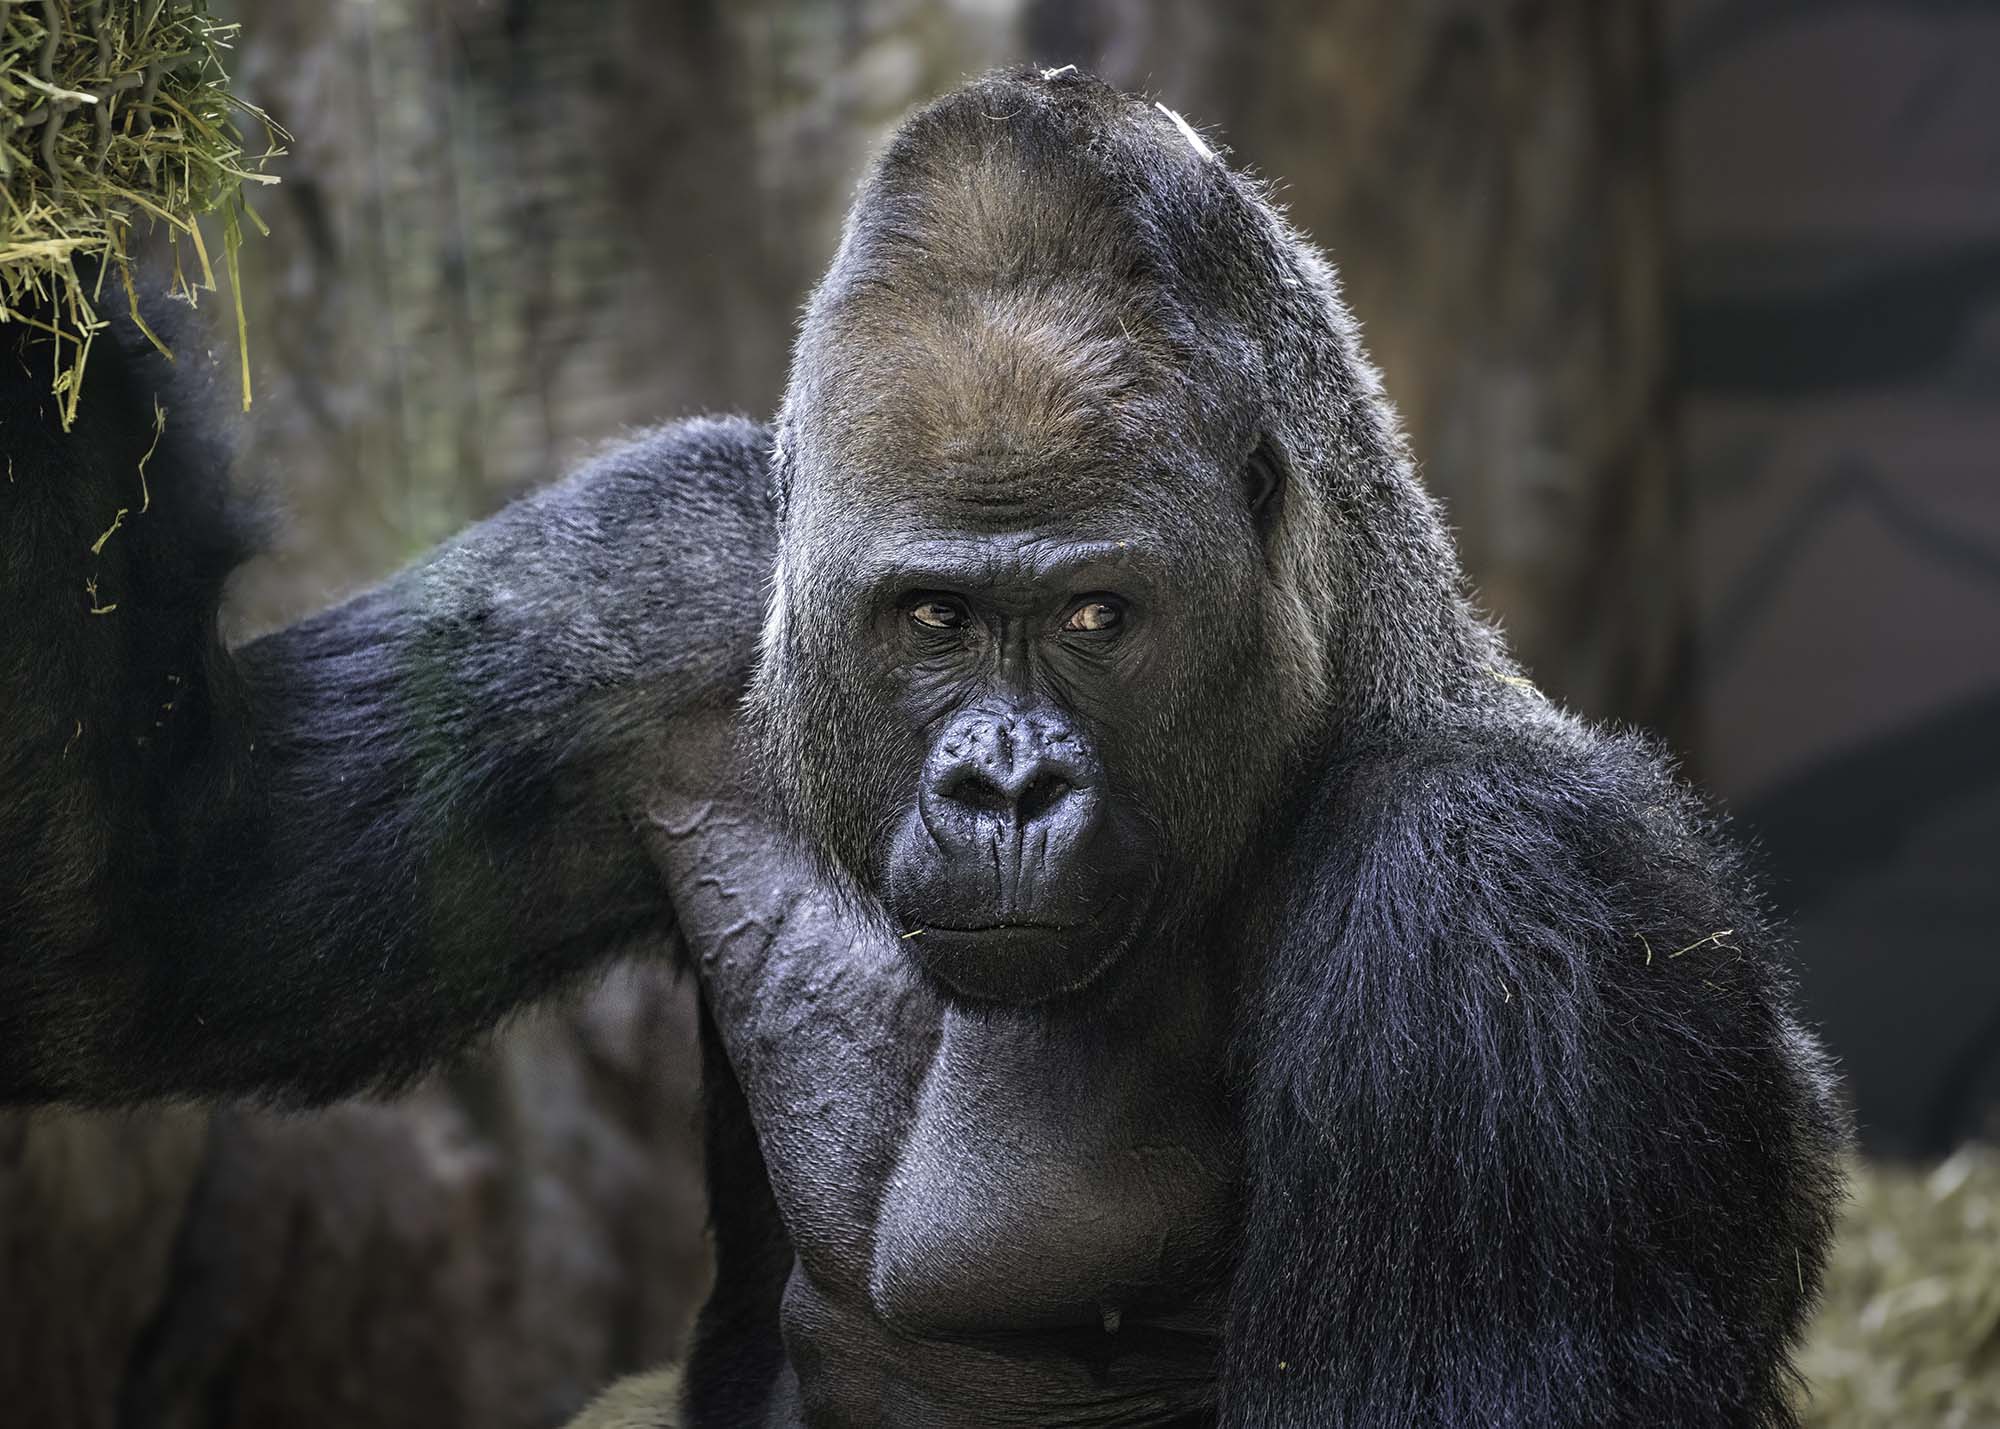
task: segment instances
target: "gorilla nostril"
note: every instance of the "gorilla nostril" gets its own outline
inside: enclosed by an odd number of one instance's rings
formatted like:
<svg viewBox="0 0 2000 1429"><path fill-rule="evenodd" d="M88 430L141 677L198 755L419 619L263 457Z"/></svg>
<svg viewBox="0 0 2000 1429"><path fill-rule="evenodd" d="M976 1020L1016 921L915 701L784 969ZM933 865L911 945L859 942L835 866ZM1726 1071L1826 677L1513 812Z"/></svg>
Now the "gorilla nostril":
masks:
<svg viewBox="0 0 2000 1429"><path fill-rule="evenodd" d="M1021 792L1016 803L1016 817L1023 826L1032 823L1060 803L1075 787L1070 779L1055 770L1044 770L1033 776Z"/></svg>
<svg viewBox="0 0 2000 1429"><path fill-rule="evenodd" d="M944 799L981 812L1006 813L1014 803L996 783L978 768L962 767L945 780L938 792Z"/></svg>
<svg viewBox="0 0 2000 1429"><path fill-rule="evenodd" d="M938 797L977 812L995 814L1024 827L1047 814L1075 789L1074 781L1062 770L1042 765L1025 773L1025 778L996 778L987 767L962 765L947 776L937 788Z"/></svg>

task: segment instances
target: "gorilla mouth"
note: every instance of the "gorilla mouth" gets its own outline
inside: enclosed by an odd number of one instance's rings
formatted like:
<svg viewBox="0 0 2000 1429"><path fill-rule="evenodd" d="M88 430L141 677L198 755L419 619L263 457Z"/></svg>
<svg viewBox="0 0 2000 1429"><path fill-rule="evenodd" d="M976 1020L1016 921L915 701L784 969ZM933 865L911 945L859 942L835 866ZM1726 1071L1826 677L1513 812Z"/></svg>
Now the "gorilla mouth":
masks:
<svg viewBox="0 0 2000 1429"><path fill-rule="evenodd" d="M947 993L970 1003L1033 1005L1076 993L1093 983L1125 955L1136 939L1140 914L1148 901L1121 894L1109 898L1085 919L1058 921L1028 918L996 918L953 925L913 919L901 947Z"/></svg>
<svg viewBox="0 0 2000 1429"><path fill-rule="evenodd" d="M1086 923L1061 924L1045 922L1009 920L983 924L962 926L934 923L922 923L914 932L905 936L915 936L920 933L935 932L964 935L1012 932L1066 933L1090 926Z"/></svg>
<svg viewBox="0 0 2000 1429"><path fill-rule="evenodd" d="M926 919L917 919L907 922L904 937L915 941L931 933L968 937L1011 934L1070 937L1091 932L1105 922L1107 916L1124 900L1115 893L1101 902L1084 917L1063 921L1025 917L995 917L989 921L961 924L944 923Z"/></svg>

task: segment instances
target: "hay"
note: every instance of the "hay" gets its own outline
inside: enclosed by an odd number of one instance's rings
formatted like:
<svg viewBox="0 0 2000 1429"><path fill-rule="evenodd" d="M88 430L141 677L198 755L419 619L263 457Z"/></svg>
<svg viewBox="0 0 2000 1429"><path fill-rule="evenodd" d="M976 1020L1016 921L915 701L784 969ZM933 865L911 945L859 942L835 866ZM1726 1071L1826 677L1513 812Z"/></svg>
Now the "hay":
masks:
<svg viewBox="0 0 2000 1429"><path fill-rule="evenodd" d="M0 323L21 323L46 335L51 377L66 426L73 420L92 341L104 326L103 303L124 301L141 328L159 344L139 314L131 267L135 229L160 224L173 244L172 290L187 301L216 288L213 262L198 219L213 213L220 218L223 263L232 280L245 406L250 397L244 314L235 276L244 220L263 228L244 198L244 184L276 182L261 170L278 154L282 130L229 93L221 57L238 28L209 17L206 0L0 0ZM237 121L241 114L260 122L267 137L262 153L247 152Z"/></svg>
<svg viewBox="0 0 2000 1429"><path fill-rule="evenodd" d="M1956 1429L2000 1425L2000 1152L1975 1146L1928 1170L1879 1165L1856 1168L1851 1202L1829 1268L1826 1301L1799 1360L1813 1393L1804 1421L1815 1429Z"/></svg>

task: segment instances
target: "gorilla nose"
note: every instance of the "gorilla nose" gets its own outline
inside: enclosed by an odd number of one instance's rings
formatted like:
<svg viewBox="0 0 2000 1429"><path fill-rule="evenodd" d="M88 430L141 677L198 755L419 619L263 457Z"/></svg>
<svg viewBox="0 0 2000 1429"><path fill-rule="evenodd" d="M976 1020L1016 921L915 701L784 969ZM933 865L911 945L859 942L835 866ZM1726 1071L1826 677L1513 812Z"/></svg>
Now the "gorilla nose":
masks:
<svg viewBox="0 0 2000 1429"><path fill-rule="evenodd" d="M1064 724L1041 721L1033 717L976 715L959 720L945 732L931 759L925 791L934 834L947 846L972 840L983 828L985 838L1054 831L1071 822L1088 823L1088 812L1095 802L1092 764L1073 733Z"/></svg>
<svg viewBox="0 0 2000 1429"><path fill-rule="evenodd" d="M1031 825L1076 791L1076 783L1063 768L1051 761L1039 760L1023 763L1019 762L999 775L973 765L962 765L947 773L938 791L941 798L980 812L990 813L1024 827Z"/></svg>

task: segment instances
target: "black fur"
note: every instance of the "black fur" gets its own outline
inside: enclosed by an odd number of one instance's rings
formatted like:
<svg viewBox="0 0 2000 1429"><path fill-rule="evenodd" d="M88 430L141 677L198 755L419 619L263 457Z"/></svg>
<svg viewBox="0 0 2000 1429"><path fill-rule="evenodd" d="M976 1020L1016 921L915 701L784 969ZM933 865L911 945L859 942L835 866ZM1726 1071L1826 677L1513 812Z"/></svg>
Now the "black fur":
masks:
<svg viewBox="0 0 2000 1429"><path fill-rule="evenodd" d="M310 1102L400 1081L620 947L679 940L701 976L717 1293L695 1337L687 1405L694 1424L1793 1425L1788 1351L1816 1297L1847 1126L1821 1053L1793 1021L1779 938L1725 835L1652 747L1552 710L1477 616L1325 263L1248 180L1190 142L1170 116L1072 73L982 79L910 120L869 179L805 326L777 439L746 423L684 423L615 452L352 603L225 656L213 617L232 549L208 462L173 421L149 471L154 500L88 559L150 441L154 364L133 348L92 364L83 422L61 436L33 375L0 370L7 681L0 693L0 1097L96 1101L254 1093ZM1090 754L1059 765L1079 808L1127 820L1111 842L1043 835L1046 883L1101 873L1135 889L1112 941L1042 973L1050 939L1009 925L1010 979L939 989L927 948L898 942L897 878L952 851L908 811L954 733L1013 738L999 694ZM1058 637L909 635L909 609L861 589L885 562L970 551L1003 564L1108 534L1176 556L1120 640L1061 655ZM811 858L768 831L767 793Z"/></svg>
<svg viewBox="0 0 2000 1429"><path fill-rule="evenodd" d="M1794 1423L1786 1352L1811 1306L1839 1192L1836 1164L1843 1140L1824 1063L1790 1018L1788 981L1771 964L1775 935L1718 833L1647 745L1558 723L1483 721L1412 747L1347 754L1329 770L1299 831L1273 921L1274 956L1242 1039L1253 1176L1224 1389L1225 1418L1254 1424L1775 1425Z"/></svg>
<svg viewBox="0 0 2000 1429"><path fill-rule="evenodd" d="M190 437L204 428L198 401L140 341L94 352L77 431L61 433L39 369L17 364L11 332L0 378L0 425L12 478L0 487L8 624L0 705L0 923L0 1098L103 1103L169 1095L262 1094L306 1104L406 1080L516 1008L619 950L663 941L672 916L634 830L653 737L674 708L734 696L769 544L764 432L743 421L691 422L638 441L503 513L372 592L225 656L216 634L219 591L239 548L221 512L222 475ZM165 435L146 469L152 501L142 516L138 464L154 437L154 396L168 407ZM97 557L89 549L122 506L128 511Z"/></svg>

